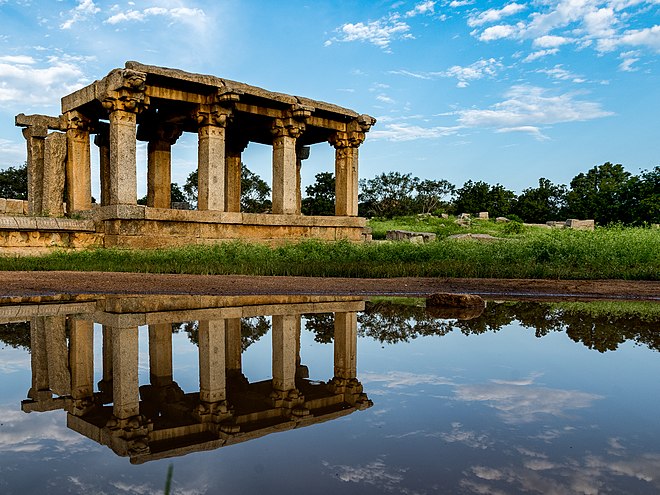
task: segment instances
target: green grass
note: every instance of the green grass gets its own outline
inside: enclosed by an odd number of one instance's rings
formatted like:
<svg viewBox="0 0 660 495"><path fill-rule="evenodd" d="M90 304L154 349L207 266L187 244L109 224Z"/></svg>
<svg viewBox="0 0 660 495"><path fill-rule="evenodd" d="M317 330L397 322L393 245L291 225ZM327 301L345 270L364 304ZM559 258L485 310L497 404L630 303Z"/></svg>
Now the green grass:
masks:
<svg viewBox="0 0 660 495"><path fill-rule="evenodd" d="M273 248L264 245L234 242L217 245L139 251L135 250L101 249L73 252L56 252L40 257L0 258L0 270L64 270L169 273L370 277L376 278L410 276L449 277L660 280L660 231L656 229L614 227L598 228L594 231L531 229L496 242L446 239L424 244L399 242L356 244L342 241L333 243L306 241Z"/></svg>

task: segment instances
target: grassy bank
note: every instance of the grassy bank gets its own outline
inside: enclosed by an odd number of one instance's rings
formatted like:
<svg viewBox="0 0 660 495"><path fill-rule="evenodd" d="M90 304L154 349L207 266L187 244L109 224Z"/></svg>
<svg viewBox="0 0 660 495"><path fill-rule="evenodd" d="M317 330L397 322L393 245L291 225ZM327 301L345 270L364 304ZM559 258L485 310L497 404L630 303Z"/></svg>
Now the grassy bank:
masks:
<svg viewBox="0 0 660 495"><path fill-rule="evenodd" d="M540 229L510 236L499 241L483 242L468 240L442 239L427 244L387 243L351 244L347 242L327 243L309 241L272 248L266 246L235 242L214 246L196 246L158 250L138 251L108 249L67 253L58 251L42 257L0 258L0 270L64 270L169 273L374 277L426 276L445 277L660 280L660 231L640 228L601 228L593 232Z"/></svg>

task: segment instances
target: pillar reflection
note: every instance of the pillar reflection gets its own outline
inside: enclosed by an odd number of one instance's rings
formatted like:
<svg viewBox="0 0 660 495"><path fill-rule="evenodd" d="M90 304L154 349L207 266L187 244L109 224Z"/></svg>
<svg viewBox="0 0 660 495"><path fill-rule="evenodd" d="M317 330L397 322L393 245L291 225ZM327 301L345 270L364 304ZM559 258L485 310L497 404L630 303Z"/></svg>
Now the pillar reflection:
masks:
<svg viewBox="0 0 660 495"><path fill-rule="evenodd" d="M52 317L35 316L31 319L32 385L22 406L24 412L66 409L68 427L110 448L119 455L128 457L135 463L222 447L279 431L310 425L340 417L371 405L357 378L356 357L357 333L357 313L365 304L356 298L343 300L307 301L301 295L295 304L272 304L267 298L257 305L252 297L249 306L232 305L223 307L191 309L199 300L180 298L170 304L183 306L178 312L175 307L163 308L163 302L105 300L106 311L95 311ZM316 313L335 314L334 374L327 382L311 381L300 356L301 314ZM242 375L241 336L242 318L272 316L272 379L251 383ZM197 321L199 356L199 388L197 392L185 393L175 381L176 371L173 365L172 327L184 315L187 321ZM94 391L94 321L102 324L101 380ZM140 385L138 378L139 351L149 353L149 383ZM148 349L140 349L138 326L148 324ZM134 312L141 303L145 313Z"/></svg>

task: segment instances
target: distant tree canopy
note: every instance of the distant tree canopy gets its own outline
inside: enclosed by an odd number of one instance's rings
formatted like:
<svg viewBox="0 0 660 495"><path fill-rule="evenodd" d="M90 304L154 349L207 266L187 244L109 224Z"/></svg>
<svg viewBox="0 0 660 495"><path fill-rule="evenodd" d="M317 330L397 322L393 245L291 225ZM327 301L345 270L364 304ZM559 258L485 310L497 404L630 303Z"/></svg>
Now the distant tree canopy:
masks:
<svg viewBox="0 0 660 495"><path fill-rule="evenodd" d="M25 163L17 167L9 167L6 169L0 171L0 198L27 200L28 185L27 176L27 164Z"/></svg>
<svg viewBox="0 0 660 495"><path fill-rule="evenodd" d="M570 218L593 219L599 224L620 223L631 225L660 223L660 165L634 176L621 165L606 162L574 177L568 186L554 184L546 178L540 178L537 187L527 188L519 195L499 184L491 185L485 182L468 180L462 187L457 188L446 180L421 179L401 172L387 172L370 179L360 179L359 184L359 215L369 217L386 217L445 212L474 213L487 210L491 217L514 215L527 222L536 223ZM314 183L305 189L306 195L302 200L302 213L308 215L334 215L335 195L335 176L328 171L316 174ZM271 209L271 187L242 163L241 176L241 211L263 214ZM27 199L27 164L0 170L0 198ZM187 202L196 208L197 200L197 171L190 173L184 185L171 184L171 198L173 202ZM146 196L137 202L146 205Z"/></svg>

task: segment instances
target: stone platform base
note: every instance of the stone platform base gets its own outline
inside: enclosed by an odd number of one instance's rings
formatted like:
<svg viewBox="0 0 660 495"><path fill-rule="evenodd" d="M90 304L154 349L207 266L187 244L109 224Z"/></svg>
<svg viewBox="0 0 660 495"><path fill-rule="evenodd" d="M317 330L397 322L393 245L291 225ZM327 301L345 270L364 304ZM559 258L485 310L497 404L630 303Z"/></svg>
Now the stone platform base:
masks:
<svg viewBox="0 0 660 495"><path fill-rule="evenodd" d="M0 217L0 254L40 254L56 248L65 249L80 249L92 247L113 247L143 249L215 243L237 240L275 245L307 239L330 241L343 239L360 243L369 238L365 219L356 217L283 215L161 209L138 206L120 205L99 207L85 213L85 219L38 217Z"/></svg>

